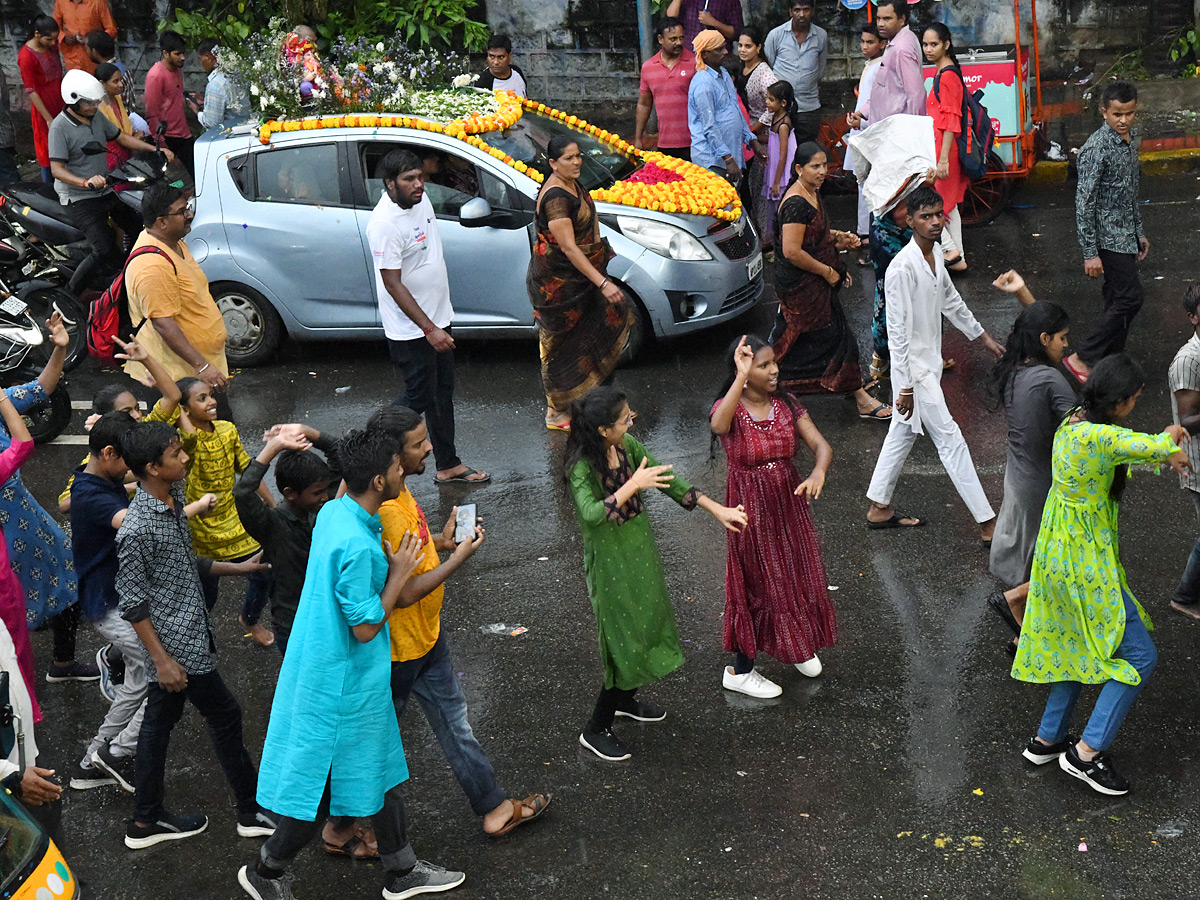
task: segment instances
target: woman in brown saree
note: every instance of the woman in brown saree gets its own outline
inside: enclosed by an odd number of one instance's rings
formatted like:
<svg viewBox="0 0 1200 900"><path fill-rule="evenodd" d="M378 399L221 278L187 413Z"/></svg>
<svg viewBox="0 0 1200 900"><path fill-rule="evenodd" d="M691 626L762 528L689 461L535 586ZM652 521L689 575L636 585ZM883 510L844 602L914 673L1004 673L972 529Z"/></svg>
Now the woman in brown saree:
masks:
<svg viewBox="0 0 1200 900"><path fill-rule="evenodd" d="M853 282L838 252L859 247L859 238L851 232L831 230L818 193L827 173L827 154L813 141L799 145L792 164L796 176L779 205L777 233L781 250L776 259L776 292L781 306L770 338L780 370L780 386L797 394L824 391L854 394L860 418L890 421L892 409L870 395L863 378L857 343L836 293Z"/></svg>
<svg viewBox="0 0 1200 900"><path fill-rule="evenodd" d="M600 237L594 202L579 180L583 157L578 144L567 135L557 135L548 143L547 154L552 172L540 189L537 205L538 238L527 274L527 288L539 328L542 377L547 399L546 425L549 430L567 431L570 427L568 411L572 402L609 379L626 344L634 313L622 289L606 276L605 265L614 255L607 240Z"/></svg>

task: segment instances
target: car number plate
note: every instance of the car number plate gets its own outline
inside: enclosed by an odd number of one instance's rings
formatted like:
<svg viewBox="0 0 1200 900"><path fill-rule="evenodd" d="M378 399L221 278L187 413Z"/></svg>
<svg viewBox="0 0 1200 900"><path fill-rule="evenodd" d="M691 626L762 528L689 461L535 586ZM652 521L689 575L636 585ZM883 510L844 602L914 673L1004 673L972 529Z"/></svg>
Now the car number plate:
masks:
<svg viewBox="0 0 1200 900"><path fill-rule="evenodd" d="M28 307L24 301L15 296L10 296L0 303L0 310L11 315L20 315L25 313Z"/></svg>
<svg viewBox="0 0 1200 900"><path fill-rule="evenodd" d="M747 264L749 280L753 280L759 276L762 272L763 266L763 257L761 251Z"/></svg>

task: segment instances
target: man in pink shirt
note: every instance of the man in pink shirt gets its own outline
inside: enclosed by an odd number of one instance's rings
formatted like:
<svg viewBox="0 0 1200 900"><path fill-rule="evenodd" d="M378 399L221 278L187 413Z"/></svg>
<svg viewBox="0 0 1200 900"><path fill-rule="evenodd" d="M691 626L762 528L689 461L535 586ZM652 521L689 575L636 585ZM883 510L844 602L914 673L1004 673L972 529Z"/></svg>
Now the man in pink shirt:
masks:
<svg viewBox="0 0 1200 900"><path fill-rule="evenodd" d="M660 51L643 64L641 71L640 89L636 112L634 146L640 149L646 149L645 129L652 109L657 109L659 131L657 149L665 153L685 159L690 159L691 136L688 126L688 89L696 68L694 54L684 46L684 28L681 19L669 16L661 19L655 28Z"/></svg>
<svg viewBox="0 0 1200 900"><path fill-rule="evenodd" d="M853 127L864 127L896 114L926 115L926 93L922 71L923 55L917 37L908 26L908 6L906 0L880 0L877 9L877 26L881 37L888 41L869 102L864 110L851 113L847 119Z"/></svg>
<svg viewBox="0 0 1200 900"><path fill-rule="evenodd" d="M165 138L166 145L181 161L189 173L194 175L194 139L185 114L182 70L186 59L187 47L181 35L168 29L158 37L163 58L151 67L145 79L144 105L151 134Z"/></svg>

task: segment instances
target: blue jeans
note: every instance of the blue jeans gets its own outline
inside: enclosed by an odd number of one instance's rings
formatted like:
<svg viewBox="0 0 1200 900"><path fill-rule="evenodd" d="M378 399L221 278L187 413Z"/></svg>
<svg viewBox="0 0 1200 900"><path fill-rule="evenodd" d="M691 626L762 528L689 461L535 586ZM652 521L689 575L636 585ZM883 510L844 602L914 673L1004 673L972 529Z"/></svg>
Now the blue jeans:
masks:
<svg viewBox="0 0 1200 900"><path fill-rule="evenodd" d="M415 694L440 745L475 813L482 816L502 804L507 798L499 785L489 760L474 735L467 717L467 705L453 668L445 635L441 632L434 646L425 656L409 661L393 662L391 682L393 698L398 720L402 717L409 695Z"/></svg>
<svg viewBox="0 0 1200 900"><path fill-rule="evenodd" d="M1198 538L1193 548L1173 597L1175 602L1183 606L1193 605L1200 601L1200 538ZM1200 493L1190 490L1188 491L1195 505L1198 519L1200 519Z"/></svg>
<svg viewBox="0 0 1200 900"><path fill-rule="evenodd" d="M1124 601L1126 622L1124 634L1114 656L1130 663L1142 677L1140 683L1135 686L1112 680L1107 681L1102 688L1081 738L1086 744L1099 751L1107 751L1136 698L1155 668L1157 661L1157 652L1131 598L1126 594ZM1077 682L1057 682L1052 685L1037 736L1050 745L1065 739L1075 705L1083 685Z"/></svg>

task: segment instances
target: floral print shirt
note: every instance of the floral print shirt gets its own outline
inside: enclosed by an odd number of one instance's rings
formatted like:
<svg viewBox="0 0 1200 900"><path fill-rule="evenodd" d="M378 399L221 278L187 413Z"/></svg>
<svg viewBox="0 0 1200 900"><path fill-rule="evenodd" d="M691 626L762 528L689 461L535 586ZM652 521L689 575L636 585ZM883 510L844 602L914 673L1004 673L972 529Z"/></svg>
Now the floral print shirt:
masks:
<svg viewBox="0 0 1200 900"><path fill-rule="evenodd" d="M1121 254L1136 254L1139 250L1139 239L1144 236L1139 205L1139 163L1136 134L1127 142L1106 124L1091 135L1079 152L1076 209L1078 237L1085 260L1097 257L1099 249Z"/></svg>

